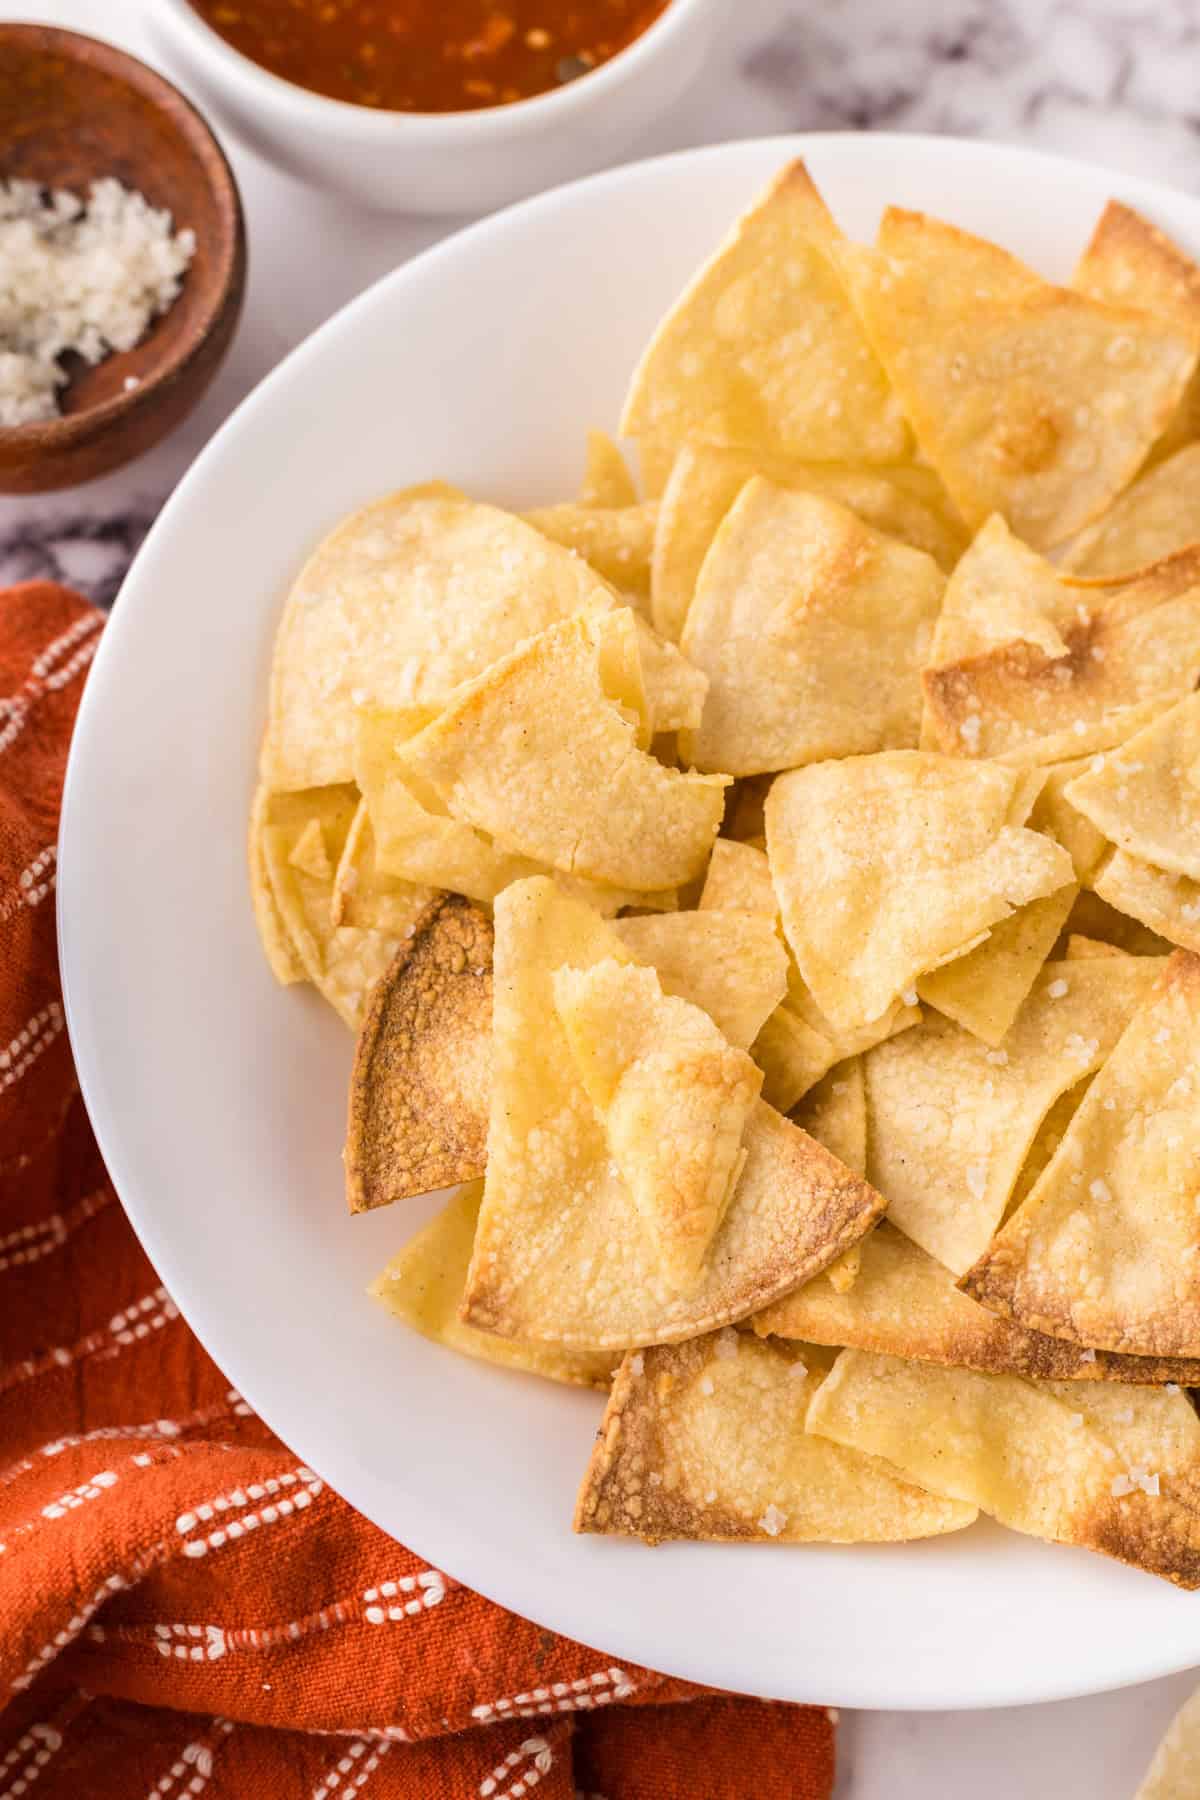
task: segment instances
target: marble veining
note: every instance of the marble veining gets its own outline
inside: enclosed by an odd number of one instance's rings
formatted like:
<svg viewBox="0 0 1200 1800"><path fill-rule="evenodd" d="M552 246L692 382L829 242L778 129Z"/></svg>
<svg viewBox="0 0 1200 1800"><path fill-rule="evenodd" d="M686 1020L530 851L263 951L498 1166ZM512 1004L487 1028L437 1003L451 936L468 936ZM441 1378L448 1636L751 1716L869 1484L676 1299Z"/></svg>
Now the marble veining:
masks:
<svg viewBox="0 0 1200 1800"><path fill-rule="evenodd" d="M12 509L14 515L0 527L0 587L31 580L54 580L75 587L99 606L110 606L131 560L151 525L158 503L152 502L113 514L98 514L67 502L60 512L43 513L30 509L24 516L19 508Z"/></svg>

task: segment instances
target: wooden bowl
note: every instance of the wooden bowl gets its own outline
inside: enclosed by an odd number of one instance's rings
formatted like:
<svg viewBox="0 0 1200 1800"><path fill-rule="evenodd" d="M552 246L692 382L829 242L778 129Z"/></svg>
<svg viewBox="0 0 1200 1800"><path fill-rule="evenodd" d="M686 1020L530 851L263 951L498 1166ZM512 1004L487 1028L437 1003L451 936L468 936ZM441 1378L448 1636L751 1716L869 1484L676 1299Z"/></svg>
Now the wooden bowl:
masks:
<svg viewBox="0 0 1200 1800"><path fill-rule="evenodd" d="M22 178L84 194L91 181L108 175L143 193L153 206L170 210L175 228L195 232L196 249L175 301L131 351L110 355L94 367L80 364L58 396L63 416L0 429L0 492L27 493L74 485L101 475L147 450L185 417L203 393L227 351L240 313L246 274L244 226L237 185L220 147L203 119L173 86L133 57L90 37L38 25L0 24L0 179Z"/></svg>

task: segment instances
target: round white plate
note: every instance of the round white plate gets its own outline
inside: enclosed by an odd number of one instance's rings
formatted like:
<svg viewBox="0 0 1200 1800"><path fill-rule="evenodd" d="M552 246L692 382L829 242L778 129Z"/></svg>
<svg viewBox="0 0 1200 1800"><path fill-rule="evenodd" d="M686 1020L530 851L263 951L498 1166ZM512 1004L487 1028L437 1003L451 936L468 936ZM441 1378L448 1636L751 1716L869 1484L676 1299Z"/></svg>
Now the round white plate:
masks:
<svg viewBox="0 0 1200 1800"><path fill-rule="evenodd" d="M1082 1552L1048 1547L985 1525L943 1541L892 1548L659 1547L571 1535L572 1501L601 1411L601 1399L461 1359L410 1333L364 1296L366 1282L432 1210L422 1201L351 1220L344 1207L340 1158L350 1037L312 993L277 988L259 951L248 901L243 848L277 607L308 549L342 515L383 491L437 475L505 504L542 502L573 491L587 425L614 426L627 377L656 318L741 209L786 157L802 153L846 228L868 235L884 202L924 208L987 234L1063 279L1110 193L1139 205L1194 252L1200 251L1200 204L1183 195L1069 161L978 143L879 135L821 136L730 145L618 169L489 219L399 269L326 324L251 395L209 445L163 511L125 585L86 687L66 784L58 893L66 1010L85 1097L117 1189L159 1273L213 1357L279 1435L363 1513L448 1572L519 1612L622 1660L765 1696L867 1707L958 1708L1056 1698L1132 1682L1200 1662L1200 1599Z"/></svg>

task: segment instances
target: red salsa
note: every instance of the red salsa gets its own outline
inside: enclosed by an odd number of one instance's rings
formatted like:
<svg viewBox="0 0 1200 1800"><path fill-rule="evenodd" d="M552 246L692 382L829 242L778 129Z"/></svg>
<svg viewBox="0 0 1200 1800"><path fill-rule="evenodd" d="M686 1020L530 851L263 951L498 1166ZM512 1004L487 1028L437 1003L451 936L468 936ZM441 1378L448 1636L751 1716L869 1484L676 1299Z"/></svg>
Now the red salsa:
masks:
<svg viewBox="0 0 1200 1800"><path fill-rule="evenodd" d="M629 45L664 11L668 0L190 0L195 10L230 44L266 69L296 84L343 101L388 110L429 113L479 109L510 103L552 90L600 66Z"/></svg>

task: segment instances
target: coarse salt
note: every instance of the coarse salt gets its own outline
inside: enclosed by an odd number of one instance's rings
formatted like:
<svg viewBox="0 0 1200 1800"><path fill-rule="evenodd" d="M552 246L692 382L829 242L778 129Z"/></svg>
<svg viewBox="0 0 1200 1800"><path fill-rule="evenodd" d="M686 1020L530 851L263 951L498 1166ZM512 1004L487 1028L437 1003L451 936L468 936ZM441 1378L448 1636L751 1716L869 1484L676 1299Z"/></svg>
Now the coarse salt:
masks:
<svg viewBox="0 0 1200 1800"><path fill-rule="evenodd" d="M1064 978L1058 978L1050 982L1046 990L1048 997L1055 999L1063 997L1069 992L1069 984Z"/></svg>
<svg viewBox="0 0 1200 1800"><path fill-rule="evenodd" d="M778 1536L787 1523L787 1515L772 1502L767 1507L763 1515L758 1522L761 1529L772 1537Z"/></svg>

